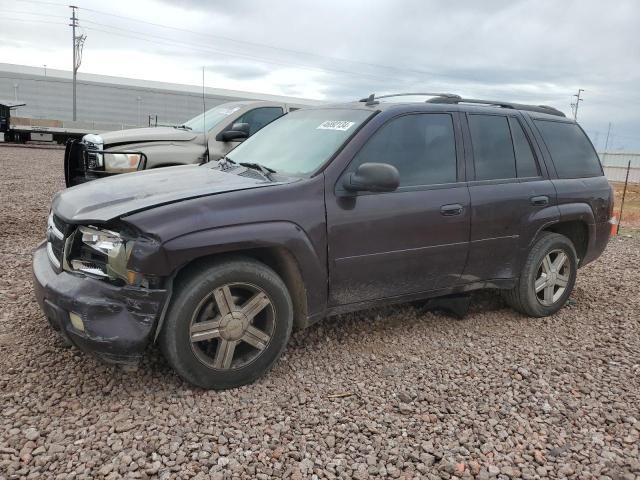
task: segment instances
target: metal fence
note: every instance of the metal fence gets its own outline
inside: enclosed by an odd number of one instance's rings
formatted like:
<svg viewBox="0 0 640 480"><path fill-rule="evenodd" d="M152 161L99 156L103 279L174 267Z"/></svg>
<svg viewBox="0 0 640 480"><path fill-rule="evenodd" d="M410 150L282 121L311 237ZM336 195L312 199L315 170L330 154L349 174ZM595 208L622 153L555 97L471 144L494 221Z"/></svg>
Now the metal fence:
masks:
<svg viewBox="0 0 640 480"><path fill-rule="evenodd" d="M620 167L604 166L605 175L609 181L616 182L625 182L627 173L627 167ZM636 184L640 183L640 168L630 168L629 173L628 182Z"/></svg>
<svg viewBox="0 0 640 480"><path fill-rule="evenodd" d="M627 170L629 170L628 175L628 183L640 183L640 153L603 152L599 154L604 170L605 174L610 181L617 182L625 182L627 175Z"/></svg>

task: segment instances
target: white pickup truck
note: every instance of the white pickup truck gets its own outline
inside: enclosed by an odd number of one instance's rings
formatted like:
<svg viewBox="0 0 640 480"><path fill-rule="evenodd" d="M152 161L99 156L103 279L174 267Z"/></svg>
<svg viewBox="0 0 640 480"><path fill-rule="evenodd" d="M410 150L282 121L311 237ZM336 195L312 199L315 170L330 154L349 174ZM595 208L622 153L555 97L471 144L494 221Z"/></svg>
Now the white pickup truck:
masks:
<svg viewBox="0 0 640 480"><path fill-rule="evenodd" d="M71 186L111 175L145 169L199 163L210 160L219 160L242 141L272 121L289 112L303 107L303 105L262 101L238 101L221 104L180 125L172 126L142 128L116 131L99 134L87 134L81 139L68 142L66 147L64 164L66 185Z"/></svg>

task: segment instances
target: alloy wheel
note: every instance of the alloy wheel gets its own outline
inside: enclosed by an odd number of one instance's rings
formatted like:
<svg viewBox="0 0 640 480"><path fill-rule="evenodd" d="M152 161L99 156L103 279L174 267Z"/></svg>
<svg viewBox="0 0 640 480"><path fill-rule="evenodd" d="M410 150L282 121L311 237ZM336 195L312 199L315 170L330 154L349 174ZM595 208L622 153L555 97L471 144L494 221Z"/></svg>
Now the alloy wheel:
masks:
<svg viewBox="0 0 640 480"><path fill-rule="evenodd" d="M556 303L563 295L569 283L571 272L571 263L567 254L563 250L557 249L549 252L543 259L538 268L535 283L535 291L538 301L545 306L550 306Z"/></svg>
<svg viewBox="0 0 640 480"><path fill-rule="evenodd" d="M192 349L198 360L210 368L221 370L235 369L246 366L258 358L267 347L274 332L276 320L276 311L273 303L265 291L258 287L247 283L230 283L217 288L203 299L195 310L190 323L189 335Z"/></svg>

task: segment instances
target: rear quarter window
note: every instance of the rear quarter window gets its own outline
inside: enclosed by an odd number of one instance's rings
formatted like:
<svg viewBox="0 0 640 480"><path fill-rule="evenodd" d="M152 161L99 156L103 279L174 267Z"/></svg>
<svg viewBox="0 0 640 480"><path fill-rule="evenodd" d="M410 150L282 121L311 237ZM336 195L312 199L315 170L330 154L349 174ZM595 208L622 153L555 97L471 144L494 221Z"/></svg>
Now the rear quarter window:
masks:
<svg viewBox="0 0 640 480"><path fill-rule="evenodd" d="M536 124L550 153L559 178L571 178L592 177L604 175L597 155L592 145L578 124L539 120L535 120Z"/></svg>

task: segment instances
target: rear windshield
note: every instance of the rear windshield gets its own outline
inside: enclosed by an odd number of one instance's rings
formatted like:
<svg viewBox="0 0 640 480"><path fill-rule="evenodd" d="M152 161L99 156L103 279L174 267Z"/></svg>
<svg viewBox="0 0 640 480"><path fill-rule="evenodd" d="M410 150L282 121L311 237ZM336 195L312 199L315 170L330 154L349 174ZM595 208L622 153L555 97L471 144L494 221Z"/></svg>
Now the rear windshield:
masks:
<svg viewBox="0 0 640 480"><path fill-rule="evenodd" d="M536 124L550 153L559 178L575 178L601 176L603 172L597 155L590 141L580 127L574 123L566 123L550 121L536 120Z"/></svg>

